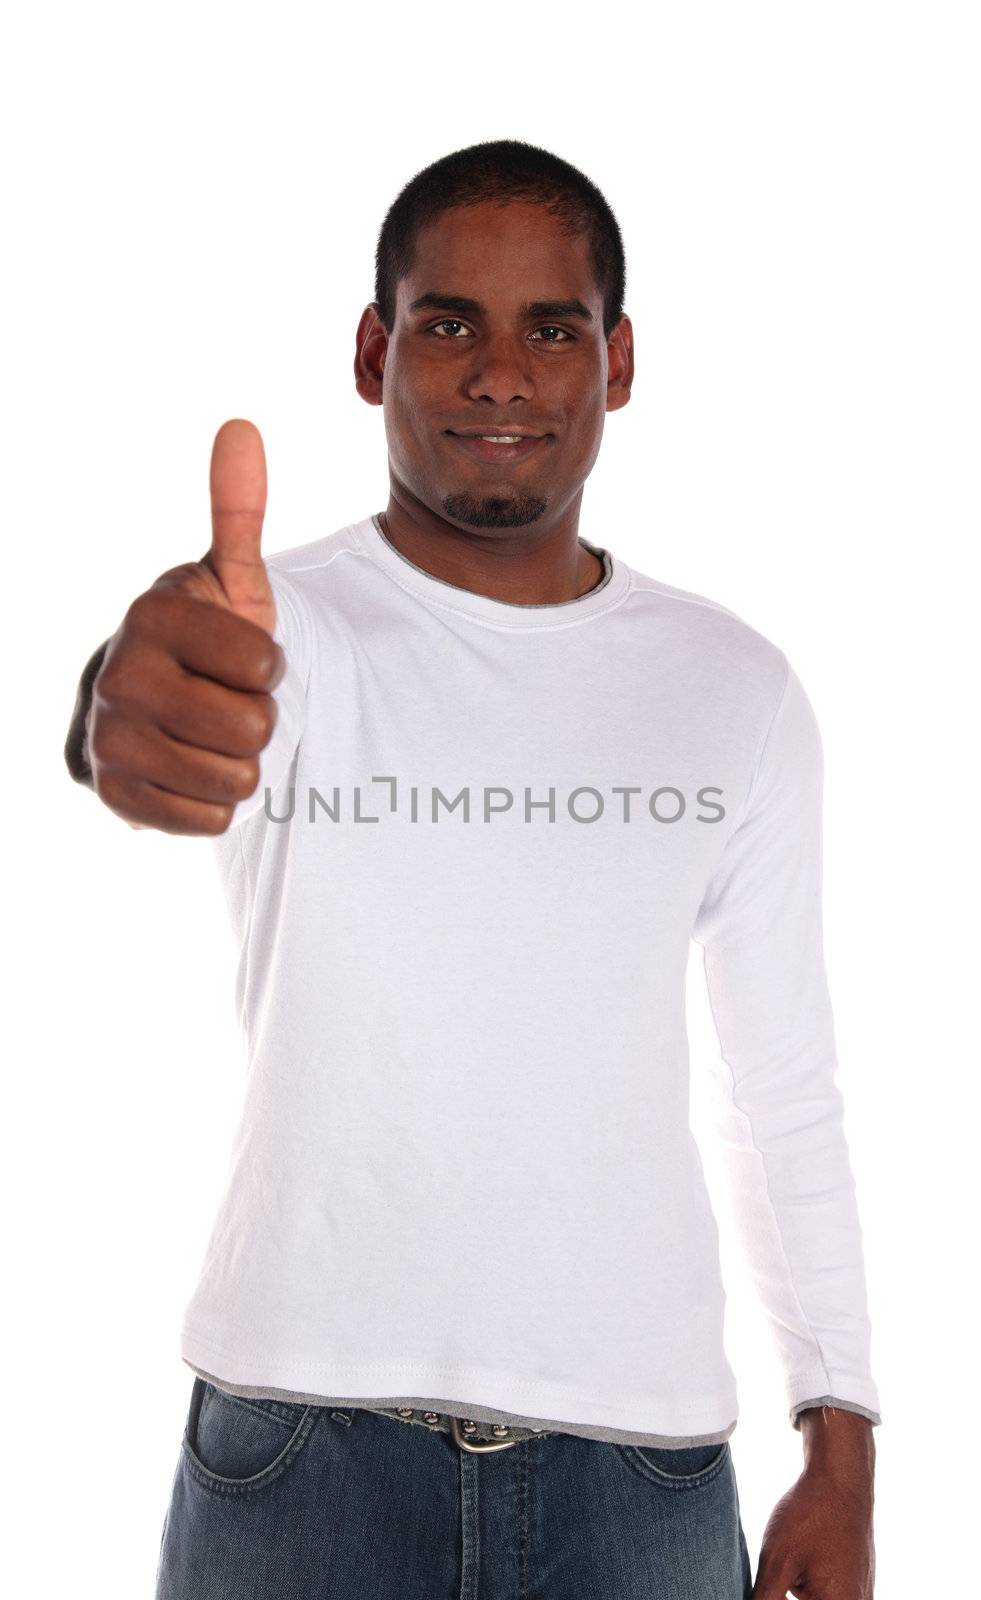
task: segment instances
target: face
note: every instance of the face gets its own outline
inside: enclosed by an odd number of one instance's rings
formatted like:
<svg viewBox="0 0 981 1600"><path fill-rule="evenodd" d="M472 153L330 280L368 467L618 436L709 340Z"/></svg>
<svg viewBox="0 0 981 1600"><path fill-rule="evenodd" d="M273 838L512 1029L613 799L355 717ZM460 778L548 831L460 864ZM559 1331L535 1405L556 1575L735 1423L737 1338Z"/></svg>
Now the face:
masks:
<svg viewBox="0 0 981 1600"><path fill-rule="evenodd" d="M419 234L412 269L398 284L394 328L389 336L371 306L362 316L355 364L359 391L367 401L383 404L393 493L462 528L552 527L581 498L582 486L598 455L606 412L628 403L632 378L632 330L625 316L607 340L602 325L603 308L585 237L563 235L559 221L539 204L513 202L453 208ZM504 436L521 434L519 443L483 442L478 435Z"/></svg>

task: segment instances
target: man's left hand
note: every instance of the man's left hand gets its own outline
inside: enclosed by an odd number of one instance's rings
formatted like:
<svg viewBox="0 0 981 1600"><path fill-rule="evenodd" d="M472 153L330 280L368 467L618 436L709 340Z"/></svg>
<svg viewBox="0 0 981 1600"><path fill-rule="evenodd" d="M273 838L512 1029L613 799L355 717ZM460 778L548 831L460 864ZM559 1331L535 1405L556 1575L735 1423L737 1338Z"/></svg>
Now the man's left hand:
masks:
<svg viewBox="0 0 981 1600"><path fill-rule="evenodd" d="M788 1592L798 1600L872 1600L875 1571L873 1524L874 1490L874 1447L871 1423L858 1414L825 1407L801 1412L801 1429L805 1445L805 1468L797 1482L778 1502L766 1526L751 1600L784 1600Z"/></svg>

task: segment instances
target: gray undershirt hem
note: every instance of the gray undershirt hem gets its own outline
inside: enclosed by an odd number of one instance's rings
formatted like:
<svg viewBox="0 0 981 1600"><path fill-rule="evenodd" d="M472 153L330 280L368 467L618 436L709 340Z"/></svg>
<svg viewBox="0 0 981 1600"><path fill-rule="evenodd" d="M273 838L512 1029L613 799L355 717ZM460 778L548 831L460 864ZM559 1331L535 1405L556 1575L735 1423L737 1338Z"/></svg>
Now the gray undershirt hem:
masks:
<svg viewBox="0 0 981 1600"><path fill-rule="evenodd" d="M599 1441L676 1448L723 1442L729 1438L737 1424L735 1419L723 1430L707 1434L679 1436L634 1432L544 1418L515 1415L481 1405L417 1396L399 1396L366 1398L325 1396L274 1388L233 1384L199 1368L184 1357L185 1364L216 1387L245 1398L275 1399L305 1405L338 1406L376 1411L401 1407L432 1411L478 1422L499 1423L518 1428L540 1428L552 1432L561 1432Z"/></svg>
<svg viewBox="0 0 981 1600"><path fill-rule="evenodd" d="M799 1416L806 1409L828 1406L834 1409L850 1411L866 1418L875 1426L881 1425L881 1415L856 1403L825 1395L818 1398L797 1402L791 1411L790 1416L794 1428L800 1431Z"/></svg>
<svg viewBox="0 0 981 1600"><path fill-rule="evenodd" d="M622 1430L537 1417L519 1416L484 1406L419 1396L374 1397L370 1401L355 1397L325 1396L262 1386L239 1385L228 1382L182 1358L198 1376L229 1393L245 1398L273 1399L302 1405L337 1406L375 1411L400 1407L438 1412L463 1419L522 1428L539 1428L599 1441L665 1448L682 1448L726 1442L737 1426L737 1418L721 1431L698 1435L676 1436ZM826 1405L859 1413L877 1425L881 1419L878 1415L856 1404L829 1396L798 1402L791 1413L792 1425L799 1431L799 1414L808 1407Z"/></svg>

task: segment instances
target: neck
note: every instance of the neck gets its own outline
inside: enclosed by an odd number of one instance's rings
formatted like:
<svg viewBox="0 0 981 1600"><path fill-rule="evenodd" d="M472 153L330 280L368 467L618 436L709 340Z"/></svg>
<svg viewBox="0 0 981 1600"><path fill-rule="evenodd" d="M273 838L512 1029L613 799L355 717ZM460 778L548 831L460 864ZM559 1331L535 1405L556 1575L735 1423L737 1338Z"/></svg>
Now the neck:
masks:
<svg viewBox="0 0 981 1600"><path fill-rule="evenodd" d="M401 487L392 486L387 509L379 518L386 537L400 553L436 578L497 600L530 605L555 604L579 597L597 586L603 577L603 563L579 541L578 529L581 489L557 518L544 518L520 527L463 528L441 517Z"/></svg>

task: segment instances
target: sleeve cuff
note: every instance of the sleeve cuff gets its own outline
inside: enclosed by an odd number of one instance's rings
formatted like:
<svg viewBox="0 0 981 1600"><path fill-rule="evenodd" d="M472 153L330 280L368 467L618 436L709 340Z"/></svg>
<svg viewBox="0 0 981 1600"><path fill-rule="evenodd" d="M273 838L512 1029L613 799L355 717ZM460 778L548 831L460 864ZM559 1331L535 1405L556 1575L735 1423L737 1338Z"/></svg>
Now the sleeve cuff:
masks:
<svg viewBox="0 0 981 1600"><path fill-rule="evenodd" d="M790 1419L793 1427L800 1432L800 1415L806 1409L827 1406L856 1413L865 1417L875 1426L881 1424L881 1416L878 1411L872 1410L856 1402L826 1394L814 1398L799 1401L791 1408Z"/></svg>

